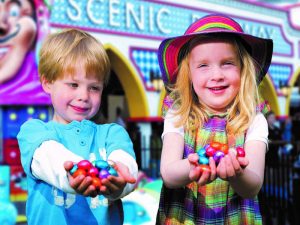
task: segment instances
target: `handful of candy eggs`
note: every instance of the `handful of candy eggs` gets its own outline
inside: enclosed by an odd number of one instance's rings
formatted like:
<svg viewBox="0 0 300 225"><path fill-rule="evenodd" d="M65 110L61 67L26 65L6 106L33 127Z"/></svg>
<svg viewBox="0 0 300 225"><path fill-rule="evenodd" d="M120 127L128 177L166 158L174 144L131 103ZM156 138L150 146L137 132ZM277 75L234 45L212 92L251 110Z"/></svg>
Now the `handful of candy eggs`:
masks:
<svg viewBox="0 0 300 225"><path fill-rule="evenodd" d="M202 171L210 171L209 162L209 157L213 157L214 160L216 164L217 165L224 156L229 153L229 148L227 144L223 144L218 142L211 142L213 143L209 144L206 145L202 148L197 151L198 157L199 155L199 159L198 161L200 165L199 165ZM245 157L245 152L243 148L241 147L236 147L238 148L235 148L237 158L238 157Z"/></svg>
<svg viewBox="0 0 300 225"><path fill-rule="evenodd" d="M71 168L70 173L74 178L80 175L89 176L92 178L92 185L99 189L101 186L101 180L108 177L110 175L114 176L118 176L117 172L107 161L103 160L98 160L91 162L87 160L82 160L75 164L74 164L72 170Z"/></svg>

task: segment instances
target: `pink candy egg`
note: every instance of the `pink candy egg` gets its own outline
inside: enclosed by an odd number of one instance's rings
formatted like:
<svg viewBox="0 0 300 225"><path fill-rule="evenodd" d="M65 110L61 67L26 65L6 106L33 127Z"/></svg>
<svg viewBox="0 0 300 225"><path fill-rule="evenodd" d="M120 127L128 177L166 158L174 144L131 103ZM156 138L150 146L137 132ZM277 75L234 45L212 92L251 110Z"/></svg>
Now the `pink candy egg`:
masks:
<svg viewBox="0 0 300 225"><path fill-rule="evenodd" d="M80 160L82 161L78 162L77 166L79 167L77 168L83 169L88 172L89 170L92 166L92 164L87 160Z"/></svg>

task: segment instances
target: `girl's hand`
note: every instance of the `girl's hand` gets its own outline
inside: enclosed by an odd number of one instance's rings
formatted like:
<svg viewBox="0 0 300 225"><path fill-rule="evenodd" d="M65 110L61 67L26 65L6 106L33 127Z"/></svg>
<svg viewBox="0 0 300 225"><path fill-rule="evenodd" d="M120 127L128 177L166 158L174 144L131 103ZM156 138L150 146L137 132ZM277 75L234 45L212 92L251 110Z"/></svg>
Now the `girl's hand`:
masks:
<svg viewBox="0 0 300 225"><path fill-rule="evenodd" d="M64 164L64 167L65 169L68 173L68 178L70 186L76 191L76 193L80 194L84 196L96 197L99 193L97 192L99 192L96 188L96 187L92 185L92 178L88 176L86 178L84 175L80 175L74 178L69 172L72 168L74 164L70 161L66 161Z"/></svg>
<svg viewBox="0 0 300 225"><path fill-rule="evenodd" d="M118 197L122 192L127 183L135 184L136 180L132 175L131 175L127 166L120 162L115 162L113 168L117 171L118 175L119 176L113 176L111 175L106 178L101 180L102 184L100 191L101 194L108 195L113 198Z"/></svg>
<svg viewBox="0 0 300 225"><path fill-rule="evenodd" d="M249 160L247 158L243 157L239 157L237 158L235 154L233 152L229 152L228 154L223 157L220 161L218 166L217 167L217 175L222 179L228 181L229 179L233 179L242 175L243 172L245 167L249 164Z"/></svg>
<svg viewBox="0 0 300 225"><path fill-rule="evenodd" d="M209 158L209 165L208 170L203 170L199 164L198 162L199 158L198 154L194 153L189 155L188 158L189 161L191 166L190 165L190 170L189 177L192 181L196 181L201 186L209 183L215 180L216 178L216 166L214 160L211 158Z"/></svg>

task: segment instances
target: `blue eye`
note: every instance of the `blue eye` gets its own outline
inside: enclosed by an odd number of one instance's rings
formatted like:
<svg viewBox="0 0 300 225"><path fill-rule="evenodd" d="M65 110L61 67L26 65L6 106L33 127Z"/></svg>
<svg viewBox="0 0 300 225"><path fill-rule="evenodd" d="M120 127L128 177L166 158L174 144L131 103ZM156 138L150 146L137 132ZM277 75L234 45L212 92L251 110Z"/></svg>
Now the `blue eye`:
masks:
<svg viewBox="0 0 300 225"><path fill-rule="evenodd" d="M20 15L20 7L16 4L14 4L10 6L9 12L9 16L14 17L19 17Z"/></svg>
<svg viewBox="0 0 300 225"><path fill-rule="evenodd" d="M68 86L72 88L74 88L78 87L78 84L76 83L69 83Z"/></svg>
<svg viewBox="0 0 300 225"><path fill-rule="evenodd" d="M94 86L90 87L90 90L93 91L97 92L100 91L100 87L96 86Z"/></svg>
<svg viewBox="0 0 300 225"><path fill-rule="evenodd" d="M199 63L198 68L202 68L207 66L207 64L200 64Z"/></svg>

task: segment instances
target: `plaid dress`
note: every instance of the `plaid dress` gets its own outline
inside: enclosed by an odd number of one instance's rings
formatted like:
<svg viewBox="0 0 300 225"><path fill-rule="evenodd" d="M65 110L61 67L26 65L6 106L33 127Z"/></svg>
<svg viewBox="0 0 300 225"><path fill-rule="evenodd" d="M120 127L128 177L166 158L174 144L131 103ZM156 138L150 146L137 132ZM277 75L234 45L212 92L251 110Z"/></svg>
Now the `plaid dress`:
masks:
<svg viewBox="0 0 300 225"><path fill-rule="evenodd" d="M189 225L200 224L262 224L262 220L257 197L253 199L244 199L238 195L231 187L228 182L218 178L211 183L204 186L200 186L195 182L190 183L184 187L175 189L170 189L163 185L161 192L159 208L156 224L170 225L185 224ZM226 114L222 115L211 115L208 121L204 124L203 128L193 132L189 132L185 131L184 140L185 142L183 158L185 158L191 153L195 152L206 144L215 141L222 143L226 143L231 147L244 146L244 135L236 136L228 136L226 133Z"/></svg>

